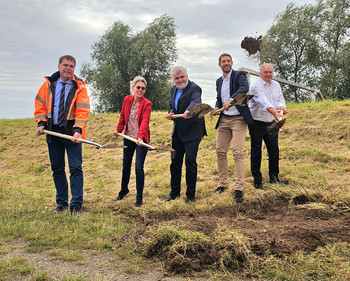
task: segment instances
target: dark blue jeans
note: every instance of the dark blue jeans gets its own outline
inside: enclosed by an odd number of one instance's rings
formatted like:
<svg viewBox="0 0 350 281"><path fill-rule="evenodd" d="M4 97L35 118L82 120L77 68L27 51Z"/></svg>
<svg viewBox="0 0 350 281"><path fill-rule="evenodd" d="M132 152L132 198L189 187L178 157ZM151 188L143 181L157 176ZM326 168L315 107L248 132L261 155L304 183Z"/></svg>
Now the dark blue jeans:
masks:
<svg viewBox="0 0 350 281"><path fill-rule="evenodd" d="M135 150L136 150L135 170L136 178L136 192L137 190L136 199L141 201L143 197L144 181L144 164L145 160L148 150L148 148L144 146L138 145L135 143L124 138L124 145L128 147L123 149L123 168L122 175L121 190L121 194L125 194L129 192L128 187L130 177L132 161Z"/></svg>
<svg viewBox="0 0 350 281"><path fill-rule="evenodd" d="M183 143L180 139L175 130L172 140L172 147L175 151L175 155L170 166L171 178L171 189L170 196L173 198L180 196L181 186L182 168L184 155L185 155L186 177L186 182L187 186L186 195L188 199L193 200L195 199L196 188L197 174L197 163L196 161L199 144L201 139Z"/></svg>
<svg viewBox="0 0 350 281"><path fill-rule="evenodd" d="M70 203L70 208L76 206L80 207L83 203L83 182L82 159L82 143L78 144L62 138L52 136L51 141L48 145L49 155L51 163L51 167L53 174L53 178L56 189L56 202L58 206L68 207L68 184L65 169L65 151L67 151L70 176L70 184L72 197ZM55 130L61 133L65 131L57 129L59 130Z"/></svg>
<svg viewBox="0 0 350 281"><path fill-rule="evenodd" d="M265 143L267 150L269 158L269 173L270 181L278 177L279 171L279 155L278 134L270 134L267 130L267 126L271 124L255 120L253 124L249 125L249 130L251 142L251 171L254 178L254 183L258 184L262 183L262 175L260 171L261 166L262 152L262 140Z"/></svg>

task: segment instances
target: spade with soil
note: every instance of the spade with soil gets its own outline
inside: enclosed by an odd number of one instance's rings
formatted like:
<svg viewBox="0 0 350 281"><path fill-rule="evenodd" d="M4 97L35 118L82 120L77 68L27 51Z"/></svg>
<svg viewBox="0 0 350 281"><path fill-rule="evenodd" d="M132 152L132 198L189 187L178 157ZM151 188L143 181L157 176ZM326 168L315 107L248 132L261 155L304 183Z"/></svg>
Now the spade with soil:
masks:
<svg viewBox="0 0 350 281"><path fill-rule="evenodd" d="M229 106L230 109L232 106L241 105L243 106L247 104L248 102L254 95L244 94L240 94L240 93L236 95L236 96L231 102ZM215 110L212 115L215 115L224 111L224 110L223 106L222 108Z"/></svg>
<svg viewBox="0 0 350 281"><path fill-rule="evenodd" d="M277 134L279 132L281 128L284 124L286 120L285 118L281 117L280 116L279 120L277 120L267 127L267 132L268 130L269 134ZM280 109L280 114L283 115L283 111L281 110Z"/></svg>
<svg viewBox="0 0 350 281"><path fill-rule="evenodd" d="M203 103L198 103L200 104L196 104L196 105L188 114L188 116L193 117L202 118L213 109L210 105ZM184 117L184 114L175 114L171 116L174 118L179 118Z"/></svg>

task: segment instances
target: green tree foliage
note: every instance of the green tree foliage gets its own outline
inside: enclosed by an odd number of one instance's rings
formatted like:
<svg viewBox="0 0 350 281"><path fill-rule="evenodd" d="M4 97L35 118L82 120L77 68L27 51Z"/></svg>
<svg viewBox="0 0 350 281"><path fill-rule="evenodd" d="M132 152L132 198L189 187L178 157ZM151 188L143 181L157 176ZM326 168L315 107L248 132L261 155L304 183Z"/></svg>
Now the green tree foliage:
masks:
<svg viewBox="0 0 350 281"><path fill-rule="evenodd" d="M319 89L326 98L339 99L350 98L349 77L349 68L348 64L349 58L350 12L350 0L321 0L313 5L306 5L299 7L294 4L289 4L284 12L281 13L275 18L274 22L262 39L262 45L261 52L256 56L260 63L267 62L273 62L276 66L276 73L284 79ZM287 100L301 101L307 99L309 94L293 88L285 90Z"/></svg>
<svg viewBox="0 0 350 281"><path fill-rule="evenodd" d="M350 0L333 0L331 1L320 1L323 7L323 10L321 16L324 26L321 35L321 59L323 63L321 65L321 77L320 82L323 92L326 93L328 98L337 99L350 98L349 75L349 51L350 45L349 41L350 37Z"/></svg>
<svg viewBox="0 0 350 281"><path fill-rule="evenodd" d="M299 7L292 3L288 5L285 11L277 16L274 23L263 37L261 51L258 56L261 63L266 62L271 62L275 64L276 72L281 77L289 81L310 86L314 86L311 78L315 76L316 72L311 61L317 60L318 56L317 34L319 34L321 28L321 24L318 12L319 7L314 7L310 5ZM290 99L298 100L298 91L294 88L284 91L286 99Z"/></svg>
<svg viewBox="0 0 350 281"><path fill-rule="evenodd" d="M129 26L120 21L115 22L92 47L91 58L93 62L84 63L80 74L85 78L86 82L92 86L92 95L97 101L96 112L113 112L120 111L123 103L124 97L130 93L130 82L135 76L140 75L144 77L148 84L145 96L153 102L153 109L159 110L168 108L169 85L169 67L171 62L175 61L177 57L175 24L173 18L166 15L164 15L156 19L143 30L134 34Z"/></svg>

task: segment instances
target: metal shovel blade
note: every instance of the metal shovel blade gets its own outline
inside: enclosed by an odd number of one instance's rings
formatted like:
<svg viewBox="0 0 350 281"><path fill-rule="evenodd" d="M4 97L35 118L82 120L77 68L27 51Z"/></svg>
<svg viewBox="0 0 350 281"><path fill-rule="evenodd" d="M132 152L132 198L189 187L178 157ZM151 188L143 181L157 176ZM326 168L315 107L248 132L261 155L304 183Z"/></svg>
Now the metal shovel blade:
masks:
<svg viewBox="0 0 350 281"><path fill-rule="evenodd" d="M198 118L202 118L213 109L210 105L203 103L199 103L201 104L196 104L196 106L187 114L191 117L197 116Z"/></svg>

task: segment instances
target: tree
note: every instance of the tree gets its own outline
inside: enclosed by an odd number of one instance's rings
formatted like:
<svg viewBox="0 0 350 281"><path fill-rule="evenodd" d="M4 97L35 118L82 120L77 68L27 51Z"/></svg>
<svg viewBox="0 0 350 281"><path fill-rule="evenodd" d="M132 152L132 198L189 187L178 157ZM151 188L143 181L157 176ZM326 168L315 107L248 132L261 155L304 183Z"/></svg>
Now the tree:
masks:
<svg viewBox="0 0 350 281"><path fill-rule="evenodd" d="M256 56L260 63L267 62L273 62L276 66L276 74L288 80L311 87L320 89L325 98L339 99L350 98L349 79L349 68L348 64L349 58L350 16L350 0L320 0L314 5L306 5L298 7L293 4L289 4L284 12L283 12L276 17L272 26L263 37L261 51ZM300 101L306 98L305 93L294 89L285 91L287 99L292 99L296 101Z"/></svg>
<svg viewBox="0 0 350 281"><path fill-rule="evenodd" d="M287 6L286 10L277 16L274 23L262 39L262 47L258 57L261 63L267 62L271 62L275 64L277 75L287 80L313 87L315 82L311 79L316 75L317 70L312 66L318 58L319 51L317 41L321 26L319 15L320 6L316 6L306 5L299 8L292 3ZM297 88L285 91L286 99L293 99L297 101L304 97L297 93Z"/></svg>
<svg viewBox="0 0 350 281"><path fill-rule="evenodd" d="M92 86L92 96L97 99L96 112L113 112L120 111L123 103L124 97L130 93L130 82L135 76L140 75L144 77L148 83L147 88L146 95L153 103L153 109L158 110L165 109L169 106L167 101L169 93L167 90L170 78L169 71L170 64L176 60L177 56L177 52L175 44L176 38L174 19L166 15L157 18L142 31L134 34L129 26L120 21L115 22L102 36L100 40L93 45L91 56L92 62L84 63L80 74L85 78L86 82Z"/></svg>
<svg viewBox="0 0 350 281"><path fill-rule="evenodd" d="M348 65L349 59L348 55L350 34L350 2L347 0L329 0L327 1L319 1L323 6L322 21L324 22L323 29L320 36L321 53L321 60L322 58L320 84L323 92L326 93L329 98L337 99L341 99L346 97L350 98L350 89L346 87L349 80Z"/></svg>

